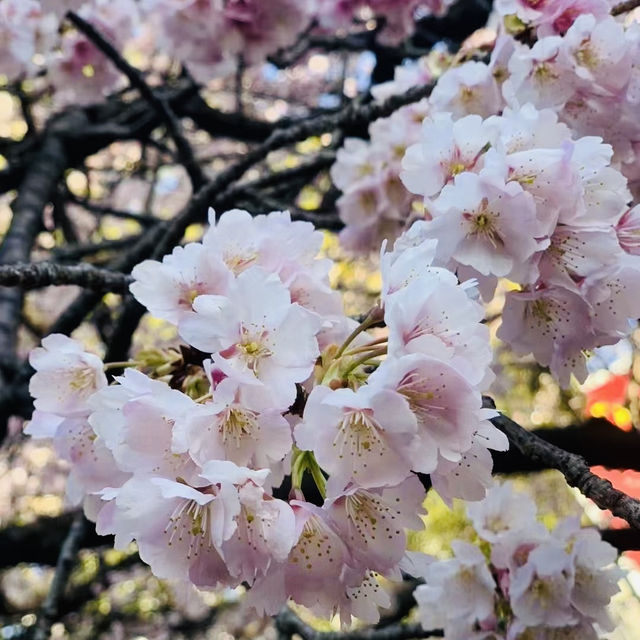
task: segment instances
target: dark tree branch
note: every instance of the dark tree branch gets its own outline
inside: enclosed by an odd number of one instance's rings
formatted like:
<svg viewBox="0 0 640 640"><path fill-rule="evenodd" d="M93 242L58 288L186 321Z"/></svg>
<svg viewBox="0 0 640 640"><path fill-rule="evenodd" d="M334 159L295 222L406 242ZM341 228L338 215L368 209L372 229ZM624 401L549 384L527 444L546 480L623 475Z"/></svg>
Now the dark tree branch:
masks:
<svg viewBox="0 0 640 640"><path fill-rule="evenodd" d="M115 48L95 27L70 10L66 16L74 25L81 32L127 77L131 85L135 87L161 118L174 142L181 162L185 168L191 180L194 191L200 188L205 181L204 175L196 160L190 145L183 134L181 125L171 108L168 101L160 96L148 85L140 71L129 64Z"/></svg>
<svg viewBox="0 0 640 640"><path fill-rule="evenodd" d="M640 530L640 502L624 493L614 488L610 482L599 477L592 473L583 457L566 451L547 442L533 433L526 430L505 415L501 414L492 420L493 424L506 434L511 444L527 457L548 467L559 470L564 476L569 485L577 488L600 508L611 511L614 515L622 518L633 527ZM494 406L491 398L485 398L487 406Z"/></svg>
<svg viewBox="0 0 640 640"><path fill-rule="evenodd" d="M635 429L629 432L623 431L604 419L592 418L581 424L555 428L540 428L531 431L545 441L562 449L583 456L589 465L601 465L607 468L640 470L640 432ZM494 471L498 473L525 473L548 468L544 461L534 460L522 453L519 449L513 447L507 452L493 452Z"/></svg>
<svg viewBox="0 0 640 640"><path fill-rule="evenodd" d="M640 7L640 0L628 0L616 5L611 9L611 15L616 16L620 15L624 13L632 11L636 8Z"/></svg>
<svg viewBox="0 0 640 640"><path fill-rule="evenodd" d="M56 247L51 250L52 257L57 261L63 262L77 260L87 256L94 256L102 252L109 252L120 251L129 248L139 240L139 234L112 240L104 240L99 242L87 244L69 245Z"/></svg>
<svg viewBox="0 0 640 640"><path fill-rule="evenodd" d="M120 293L126 292L131 281L131 277L124 274L94 267L88 264L72 265L62 265L53 263L42 262L38 263L22 263L0 266L0 286L18 286L23 289L29 289L43 287L51 285L76 285L92 291L110 291Z"/></svg>
<svg viewBox="0 0 640 640"><path fill-rule="evenodd" d="M68 580L76 561L80 543L89 525L82 512L77 512L60 551L53 580L34 629L33 640L45 640L49 637L51 626L58 616L59 606Z"/></svg>
<svg viewBox="0 0 640 640"><path fill-rule="evenodd" d="M99 216L110 215L114 217L133 220L146 227L157 223L157 219L153 216L149 214L144 214L126 211L108 206L94 203L77 197L70 193L64 195L70 202L83 208L90 212Z"/></svg>
<svg viewBox="0 0 640 640"><path fill-rule="evenodd" d="M415 638L443 637L443 632L439 630L424 630L420 624L394 624L381 628L369 628L343 632L324 632L315 630L305 623L289 608L285 607L275 618L275 624L281 638L289 639L295 634L299 635L303 640L409 640Z"/></svg>

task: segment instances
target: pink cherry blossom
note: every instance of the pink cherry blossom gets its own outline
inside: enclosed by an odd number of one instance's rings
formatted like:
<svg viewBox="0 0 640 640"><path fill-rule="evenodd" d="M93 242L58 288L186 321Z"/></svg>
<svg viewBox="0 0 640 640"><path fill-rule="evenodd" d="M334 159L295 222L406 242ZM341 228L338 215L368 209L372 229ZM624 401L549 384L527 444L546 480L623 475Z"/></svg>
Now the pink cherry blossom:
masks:
<svg viewBox="0 0 640 640"><path fill-rule="evenodd" d="M257 468L267 468L273 463L281 461L290 450L293 442L290 426L278 410L268 405L243 402L241 385L232 378L225 378L214 388L213 401L203 404L193 404L176 422L174 433L174 451L188 451L199 464L203 464L209 460L218 459L230 460L239 465L250 465Z"/></svg>
<svg viewBox="0 0 640 640"><path fill-rule="evenodd" d="M355 391L348 389L332 390L324 386L315 387L307 400L302 423L297 426L294 433L296 444L300 449L312 451L319 463L331 476L342 480L345 484L351 480L364 488L397 484L409 476L409 470L405 456L401 453L410 443L416 431L416 420L405 399L394 391L381 389L377 390L366 385Z"/></svg>
<svg viewBox="0 0 640 640"><path fill-rule="evenodd" d="M409 191L428 197L436 196L446 184L450 183L458 173L473 170L489 141L489 137L484 129L482 118L478 115L469 115L453 122L450 113L437 113L430 119L425 119L422 126L421 143L409 147L403 159L402 181Z"/></svg>
<svg viewBox="0 0 640 640"><path fill-rule="evenodd" d="M531 352L539 363L549 367L562 386L567 386L571 372L580 381L585 380L587 372L585 360L582 354L583 349L595 347L597 343L589 305L580 294L559 286L554 286L519 292L509 292L506 297L501 326L498 331L498 337L508 343L516 353L525 354ZM576 327L580 327L580 333L576 335Z"/></svg>
<svg viewBox="0 0 640 640"><path fill-rule="evenodd" d="M357 567L345 543L331 526L323 510L303 501L291 500L296 522L295 543L286 561L277 565L273 565L265 577L257 580L249 594L249 602L260 611L272 615L278 612L290 596L297 603L309 608L317 615L328 617L332 615L342 606L348 605L347 589L355 588L362 583L366 572L364 568Z"/></svg>
<svg viewBox="0 0 640 640"><path fill-rule="evenodd" d="M31 352L29 362L36 372L30 379L29 390L35 401L36 410L63 416L85 415L88 413L87 400L94 393L108 384L103 369L102 360L96 355L86 352L79 342L61 334L51 334L42 340L42 345Z"/></svg>
<svg viewBox="0 0 640 640"><path fill-rule="evenodd" d="M461 374L446 363L421 354L413 354L396 358L389 358L370 376L369 383L373 388L389 389L395 391L405 398L416 418L418 428L416 436L409 446L405 454L410 461L412 470L428 474L436 469L439 455L456 463L472 445L474 435L480 422L484 419L481 396Z"/></svg>
<svg viewBox="0 0 640 640"><path fill-rule="evenodd" d="M396 567L402 558L406 548L406 529L420 530L424 526L419 516L423 513L422 504L425 498L425 490L417 477L412 475L398 485L379 488L364 489L352 484L335 496L326 501L323 507L328 513L331 520L335 523L337 532L349 547L350 551L362 565L370 567L383 574Z"/></svg>
<svg viewBox="0 0 640 640"><path fill-rule="evenodd" d="M438 239L438 256L452 257L458 263L470 266L484 275L508 276L518 264L546 245L538 240L544 233L545 225L538 220L534 204L520 185L514 182L502 183L470 173L463 173L456 176L454 183L444 187L439 197L434 201L431 209L434 219L430 222L432 232Z"/></svg>
<svg viewBox="0 0 640 640"><path fill-rule="evenodd" d="M395 293L385 303L385 321L389 329L389 354L398 357L404 354L418 353L437 358L446 362L460 371L469 382L482 386L492 377L488 369L492 356L488 341L488 328L480 323L485 313L480 305L470 298L466 289L462 286L453 285L436 276L417 279Z"/></svg>
<svg viewBox="0 0 640 640"><path fill-rule="evenodd" d="M285 409L295 400L295 384L303 381L310 375L319 352L315 336L320 328L320 319L298 305L290 303L290 293L276 275L257 267L252 267L238 276L227 297L205 295L197 297L193 304L195 313L182 319L179 325L180 334L188 343L203 351L214 353L212 360L224 373L253 388L252 392L258 395L270 394L274 407Z"/></svg>
<svg viewBox="0 0 640 640"><path fill-rule="evenodd" d="M193 302L197 296L208 294L224 295L229 289L233 276L224 263L201 244L190 243L182 247L176 247L170 255L165 256L161 262L147 260L137 265L132 272L134 281L130 286L130 290L139 302L149 309L152 314L177 325L181 317L193 309Z"/></svg>
<svg viewBox="0 0 640 640"><path fill-rule="evenodd" d="M430 102L433 108L439 111L450 112L455 119L470 114L477 114L483 117L487 117L496 113L501 109L503 102L496 82L487 65L480 62L469 61L458 67L453 67L447 70L439 79L430 97Z"/></svg>

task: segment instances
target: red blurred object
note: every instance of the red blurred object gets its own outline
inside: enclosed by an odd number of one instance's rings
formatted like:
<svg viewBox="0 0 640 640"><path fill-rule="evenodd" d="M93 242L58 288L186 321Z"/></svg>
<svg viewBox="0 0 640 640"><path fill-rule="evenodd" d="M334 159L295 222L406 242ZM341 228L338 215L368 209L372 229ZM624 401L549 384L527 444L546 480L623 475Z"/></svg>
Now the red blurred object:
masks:
<svg viewBox="0 0 640 640"><path fill-rule="evenodd" d="M607 382L600 386L591 390L586 393L586 411L589 416L604 418L619 428L625 431L630 431L633 427L630 413L626 407L628 386L630 379L629 374L623 375L612 375Z"/></svg>
<svg viewBox="0 0 640 640"><path fill-rule="evenodd" d="M592 472L602 478L609 480L615 488L634 498L640 498L640 472L632 470L615 470L607 469L601 466L595 466L591 468ZM630 527L625 520L613 516L610 511L605 511L604 516L607 520L606 524L609 528L618 529ZM628 551L624 554L636 563L640 568L640 551Z"/></svg>

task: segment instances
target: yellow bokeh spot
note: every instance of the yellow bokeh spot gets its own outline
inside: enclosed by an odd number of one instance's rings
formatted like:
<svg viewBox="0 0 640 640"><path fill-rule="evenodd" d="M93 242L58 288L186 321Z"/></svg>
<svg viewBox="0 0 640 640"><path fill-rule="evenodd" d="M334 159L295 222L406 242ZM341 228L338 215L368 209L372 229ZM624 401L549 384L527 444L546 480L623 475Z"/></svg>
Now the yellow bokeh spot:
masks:
<svg viewBox="0 0 640 640"><path fill-rule="evenodd" d="M591 406L589 411L592 417L599 418L605 417L608 412L608 404L601 401L597 401Z"/></svg>
<svg viewBox="0 0 640 640"><path fill-rule="evenodd" d="M299 197L298 206L304 210L315 210L319 208L322 200L322 196L318 190L311 186L308 185L302 189Z"/></svg>
<svg viewBox="0 0 640 640"><path fill-rule="evenodd" d="M203 234L203 225L198 223L199 224L192 224L187 227L184 234L184 238L185 242L195 242L200 240Z"/></svg>
<svg viewBox="0 0 640 640"><path fill-rule="evenodd" d="M613 419L616 426L623 430L628 431L632 430L632 417L630 412L628 408L618 405L613 411Z"/></svg>
<svg viewBox="0 0 640 640"><path fill-rule="evenodd" d="M86 195L88 188L88 184L87 177L79 171L75 170L71 170L67 175L66 180L69 190L75 195L80 197Z"/></svg>

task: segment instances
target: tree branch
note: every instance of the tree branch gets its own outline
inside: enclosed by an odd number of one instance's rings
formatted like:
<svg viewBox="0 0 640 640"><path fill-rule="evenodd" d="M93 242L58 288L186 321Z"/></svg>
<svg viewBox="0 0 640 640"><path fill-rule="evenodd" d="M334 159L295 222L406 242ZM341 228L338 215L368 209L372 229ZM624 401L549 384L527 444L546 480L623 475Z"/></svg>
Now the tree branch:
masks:
<svg viewBox="0 0 640 640"><path fill-rule="evenodd" d="M138 89L143 98L150 104L163 121L176 146L179 158L190 178L194 191L200 188L205 183L205 177L196 160L190 145L183 134L181 125L172 110L167 100L157 95L144 79L140 71L136 69L127 62L115 48L95 27L72 11L68 11L67 18L81 32L127 77L132 86Z"/></svg>
<svg viewBox="0 0 640 640"><path fill-rule="evenodd" d="M53 580L41 610L33 635L33 640L45 640L49 638L51 626L58 616L59 604L62 597L69 577L76 561L77 551L88 526L88 522L82 512L77 512L60 551Z"/></svg>
<svg viewBox="0 0 640 640"><path fill-rule="evenodd" d="M126 292L132 278L124 274L105 269L101 269L87 264L71 265L63 265L45 262L37 263L22 263L0 266L0 286L19 286L22 290L55 285L76 285L94 291L110 291L120 293Z"/></svg>
<svg viewBox="0 0 640 640"><path fill-rule="evenodd" d="M624 493L614 488L610 482L599 477L592 473L583 457L566 451L547 442L533 433L529 432L505 415L501 414L490 421L506 435L510 442L527 457L548 467L559 470L565 477L569 485L577 488L600 508L610 510L614 515L622 518L635 528L640 530L640 502ZM495 406L490 398L485 398L485 405Z"/></svg>

